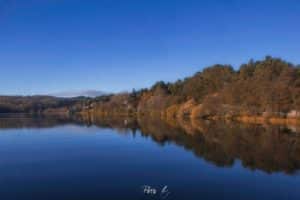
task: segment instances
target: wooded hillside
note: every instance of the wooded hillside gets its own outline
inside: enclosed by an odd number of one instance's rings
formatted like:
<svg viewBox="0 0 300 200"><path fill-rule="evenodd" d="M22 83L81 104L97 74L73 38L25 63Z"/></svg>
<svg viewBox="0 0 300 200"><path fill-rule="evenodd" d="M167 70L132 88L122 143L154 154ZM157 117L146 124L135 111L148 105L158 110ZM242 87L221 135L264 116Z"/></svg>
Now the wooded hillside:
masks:
<svg viewBox="0 0 300 200"><path fill-rule="evenodd" d="M190 77L172 83L158 82L148 89L144 89L137 91L134 90L130 93L118 94L99 99L92 104L90 111L95 113L110 114L114 113L119 114L129 113L147 114L158 113L163 116L167 117L188 116L193 115L193 117L231 116L248 115L291 117L299 116L300 106L300 67L278 58L274 58L267 56L264 60L258 61L251 60L247 63L240 66L238 70L234 70L232 66L228 65L216 65L208 67Z"/></svg>
<svg viewBox="0 0 300 200"><path fill-rule="evenodd" d="M22 112L37 113L60 109L70 113L78 113L106 115L148 115L157 114L164 118L192 117L193 118L215 118L224 117L229 118L241 116L254 116L290 118L300 118L300 66L290 63L278 58L273 58L268 56L263 60L257 61L251 60L247 63L241 65L236 71L232 66L219 64L208 67L190 77L171 83L160 81L156 83L149 89L133 90L132 92L101 96L96 98L59 98L44 96L22 97L10 97L4 96L0 97L0 112Z"/></svg>

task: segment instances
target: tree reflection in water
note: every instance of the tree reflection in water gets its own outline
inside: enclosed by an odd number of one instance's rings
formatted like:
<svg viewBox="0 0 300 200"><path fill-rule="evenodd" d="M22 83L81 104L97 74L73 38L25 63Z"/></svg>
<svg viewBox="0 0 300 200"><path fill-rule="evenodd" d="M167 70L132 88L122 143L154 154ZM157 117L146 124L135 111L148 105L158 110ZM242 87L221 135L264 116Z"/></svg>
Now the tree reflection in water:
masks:
<svg viewBox="0 0 300 200"><path fill-rule="evenodd" d="M19 116L1 116L0 125L0 129L17 128L47 128L61 125L72 124L76 124L82 126L94 126L102 128L110 128L114 129L121 134L140 134L144 137L149 137L155 142L161 145L172 143L182 147L188 151L192 151L196 156L216 165L222 167L231 167L237 159L241 160L243 167L253 170L257 169L262 170L268 173L277 172L284 172L291 175L300 169L300 131L299 127L292 127L268 125L259 125L235 123L206 121L196 120L192 121L188 120L174 121L164 121L157 117L139 117L135 118L117 117L109 117L103 118L90 116L85 118L78 116L68 117L64 116L42 117L26 116L23 115Z"/></svg>

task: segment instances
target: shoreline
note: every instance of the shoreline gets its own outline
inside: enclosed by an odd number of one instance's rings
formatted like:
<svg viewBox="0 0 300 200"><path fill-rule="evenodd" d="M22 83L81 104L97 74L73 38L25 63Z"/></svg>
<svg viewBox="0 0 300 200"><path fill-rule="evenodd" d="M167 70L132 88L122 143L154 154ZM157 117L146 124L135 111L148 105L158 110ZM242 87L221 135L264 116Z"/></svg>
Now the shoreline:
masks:
<svg viewBox="0 0 300 200"><path fill-rule="evenodd" d="M234 120L245 123L265 124L278 125L300 125L300 119L298 118L291 118L273 117L269 117L269 118L258 116L242 116L234 119Z"/></svg>
<svg viewBox="0 0 300 200"><path fill-rule="evenodd" d="M94 118L101 117L130 117L134 118L139 116L150 117L158 117L164 121L177 121L186 120L201 121L205 120L212 121L218 121L220 120L230 122L236 122L254 124L259 124L282 125L300 125L300 118L296 118L274 117L252 116L233 116L229 117L223 116L217 116L197 117L190 114L186 115L167 115L163 112L159 113L160 112L154 113L156 112L141 113L137 112L131 113L119 113L111 112L113 113L105 112L98 112L84 111L86 112L73 113L51 112L47 112L38 114L30 113L0 113L0 115L4 116L9 115L14 116L14 115L37 116L45 116L78 115L85 117L89 116Z"/></svg>
<svg viewBox="0 0 300 200"><path fill-rule="evenodd" d="M87 116L87 115L95 117L99 116L100 117L136 117L140 116L151 117L159 117L161 120L166 121L178 121L186 119L187 120L197 120L201 121L206 120L216 121L220 120L227 121L244 123L255 124L260 124L281 125L300 125L300 118L294 118L274 117L252 116L242 116L228 117L222 116L200 117L194 117L191 115L182 116L176 115L169 116L164 113L150 113L152 112L146 113L141 113L137 112L133 113L112 113L104 112L106 113L92 112L81 112L80 115Z"/></svg>

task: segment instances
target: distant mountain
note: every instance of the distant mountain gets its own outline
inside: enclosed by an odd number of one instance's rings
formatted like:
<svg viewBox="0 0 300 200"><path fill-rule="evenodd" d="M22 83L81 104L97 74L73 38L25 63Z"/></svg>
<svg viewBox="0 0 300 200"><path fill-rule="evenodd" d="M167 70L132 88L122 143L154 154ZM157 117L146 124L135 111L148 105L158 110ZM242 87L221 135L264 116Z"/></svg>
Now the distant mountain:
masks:
<svg viewBox="0 0 300 200"><path fill-rule="evenodd" d="M52 96L65 98L80 97L78 96L90 97L94 98L95 97L105 95L106 93L101 91L93 90L84 90L82 91L66 91L50 94L48 95Z"/></svg>

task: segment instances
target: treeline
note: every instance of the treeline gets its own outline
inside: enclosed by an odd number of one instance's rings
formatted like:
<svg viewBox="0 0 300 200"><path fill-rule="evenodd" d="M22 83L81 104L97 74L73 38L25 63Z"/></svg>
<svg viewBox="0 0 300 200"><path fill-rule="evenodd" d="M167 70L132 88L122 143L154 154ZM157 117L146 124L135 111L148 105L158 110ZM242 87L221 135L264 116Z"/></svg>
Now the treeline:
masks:
<svg viewBox="0 0 300 200"><path fill-rule="evenodd" d="M239 118L247 116L252 116L268 118L276 117L279 118L300 118L300 66L295 65L278 58L273 58L268 56L263 60L257 61L251 60L247 63L241 65L236 71L231 65L214 65L206 68L190 77L171 83L160 81L154 84L151 88L110 95L106 95L95 98L87 98L83 97L73 98L60 98L45 96L14 97L8 96L0 96L0 113L54 113L58 112L63 113L77 113L99 115L159 115L163 118L172 119L189 117L194 118Z"/></svg>
<svg viewBox="0 0 300 200"><path fill-rule="evenodd" d="M0 113L30 113L34 114L51 113L68 113L72 111L76 111L81 110L85 108L86 104L89 104L89 98L80 97L76 98L60 98L49 96L0 96Z"/></svg>
<svg viewBox="0 0 300 200"><path fill-rule="evenodd" d="M189 117L198 118L206 118L225 117L230 118L238 116L290 117L300 117L300 66L295 65L278 58L273 58L268 56L263 60L257 61L251 60L247 63L240 66L238 70L229 65L216 65L208 67L192 76L172 83L158 82L148 89L144 89L127 93L104 96L94 99L85 111L90 113L107 115L120 114L140 114L144 115L153 114L158 114L166 118Z"/></svg>

